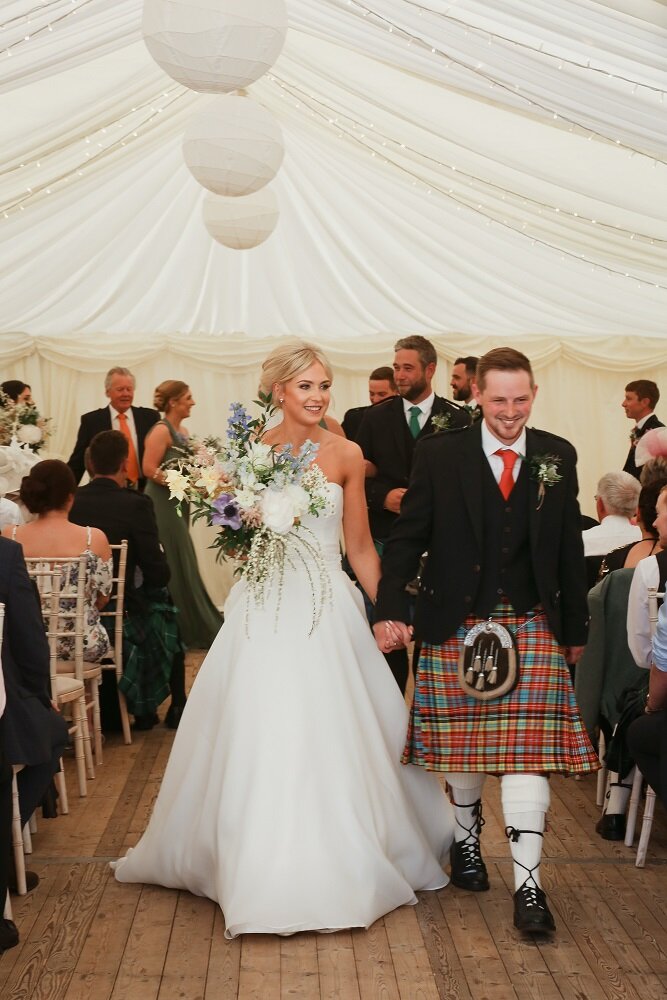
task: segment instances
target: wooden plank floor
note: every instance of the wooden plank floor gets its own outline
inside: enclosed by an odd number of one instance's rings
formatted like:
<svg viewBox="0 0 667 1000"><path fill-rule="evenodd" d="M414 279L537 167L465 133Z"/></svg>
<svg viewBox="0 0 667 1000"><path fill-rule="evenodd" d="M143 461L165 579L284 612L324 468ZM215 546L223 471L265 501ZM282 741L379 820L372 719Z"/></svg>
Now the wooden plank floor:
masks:
<svg viewBox="0 0 667 1000"><path fill-rule="evenodd" d="M285 938L258 935L227 942L221 912L211 901L158 887L117 884L107 864L137 841L146 823L168 756L173 734L162 726L148 733L137 733L129 748L116 735L106 739L105 758L85 800L78 799L72 761L66 762L72 812L54 820L40 820L28 866L40 874L40 887L25 898L12 898L22 942L0 958L0 997L4 1000L233 1000L376 1000L533 1000L665 999L667 990L667 816L658 803L646 869L635 869L633 851L596 837L595 778L552 780L551 827L545 839L544 879L559 928L553 940L525 941L512 927L512 870L501 817L498 781L487 781L484 849L493 885L489 893L471 894L449 886L437 893L421 893L419 905L396 910L370 928L326 935L301 934Z"/></svg>

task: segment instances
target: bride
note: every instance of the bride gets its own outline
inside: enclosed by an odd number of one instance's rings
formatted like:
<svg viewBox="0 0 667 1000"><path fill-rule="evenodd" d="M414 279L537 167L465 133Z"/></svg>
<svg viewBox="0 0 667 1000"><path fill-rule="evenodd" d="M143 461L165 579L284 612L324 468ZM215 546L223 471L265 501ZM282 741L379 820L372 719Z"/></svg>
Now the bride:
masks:
<svg viewBox="0 0 667 1000"><path fill-rule="evenodd" d="M453 836L453 814L435 775L399 763L407 725L407 708L383 656L378 651L366 621L361 595L341 569L339 544L341 524L348 558L367 595L375 597L380 569L369 531L364 491L364 465L359 446L323 429L323 421L330 398L331 371L325 356L308 344L291 344L274 349L262 366L262 389L279 404L284 419L263 438L278 449L289 443L297 450L308 439L318 444L317 462L329 482L330 509L318 517L304 516L301 528L319 545L330 577L332 596L311 633L312 587L308 569L297 561L286 571L281 592L259 607L247 598L244 579L232 588L225 610L225 622L202 665L184 711L150 823L138 845L113 865L118 881L152 883L190 891L217 901L224 912L227 936L365 927L398 906L416 903L415 890L442 888L449 880L442 870Z"/></svg>

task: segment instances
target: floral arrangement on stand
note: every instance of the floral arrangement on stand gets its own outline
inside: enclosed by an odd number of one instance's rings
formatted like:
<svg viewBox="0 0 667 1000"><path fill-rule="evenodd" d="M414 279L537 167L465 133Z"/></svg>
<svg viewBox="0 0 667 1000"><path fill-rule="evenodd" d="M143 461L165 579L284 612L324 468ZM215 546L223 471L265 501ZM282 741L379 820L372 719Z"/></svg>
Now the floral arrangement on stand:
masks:
<svg viewBox="0 0 667 1000"><path fill-rule="evenodd" d="M217 557L234 559L238 573L244 576L256 605L266 603L269 582L277 581L276 621L286 568L301 564L308 573L312 589L311 632L318 624L324 604L330 600L331 585L322 553L312 533L300 522L304 514L317 516L330 510L331 502L326 478L314 461L319 446L308 440L296 454L289 445L279 449L262 441L269 420L275 411L270 397L260 393L260 416L252 418L240 403L231 403L226 444L213 437L192 445L192 454L170 462L163 472L172 498L190 505L194 522L201 518L219 529L211 546L218 550Z"/></svg>
<svg viewBox="0 0 667 1000"><path fill-rule="evenodd" d="M4 393L0 391L0 446L9 445L13 438L21 445L27 445L34 453L38 454L46 444L51 434L51 418L42 417L34 404L16 403Z"/></svg>

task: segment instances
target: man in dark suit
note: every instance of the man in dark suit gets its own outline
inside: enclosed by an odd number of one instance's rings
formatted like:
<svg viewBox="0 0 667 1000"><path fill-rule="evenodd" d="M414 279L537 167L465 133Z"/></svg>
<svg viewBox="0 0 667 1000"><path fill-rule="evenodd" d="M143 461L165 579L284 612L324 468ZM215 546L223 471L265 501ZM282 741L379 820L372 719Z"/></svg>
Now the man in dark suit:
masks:
<svg viewBox="0 0 667 1000"><path fill-rule="evenodd" d="M143 490L145 482L142 472L144 444L147 433L160 417L158 410L132 406L135 389L135 378L127 368L113 367L105 376L105 392L110 401L108 406L82 414L76 442L68 463L78 484L85 470L85 452L94 436L102 431L113 430L120 431L127 438L129 451L128 468L128 484Z"/></svg>
<svg viewBox="0 0 667 1000"><path fill-rule="evenodd" d="M128 446L126 438L119 431L105 431L95 436L90 444L88 458L93 475L92 481L77 490L69 517L74 523L101 528L111 544L118 544L125 538L128 542L128 556L126 574L125 605L129 618L147 616L151 608L155 614L155 603L164 607L166 594L158 594L159 601L150 603L155 591L162 591L168 584L170 572L166 557L160 544L152 501L143 494L124 488L127 476ZM173 728L177 726L185 702L183 653L174 656L169 677L172 702L167 714L166 723ZM154 713L149 718L135 712L135 728L150 728L155 722ZM171 619L174 612L166 611ZM128 702L132 705L129 693Z"/></svg>
<svg viewBox="0 0 667 1000"><path fill-rule="evenodd" d="M635 465L635 449L637 441L648 431L654 428L665 426L655 415L654 411L660 397L659 389L654 381L641 379L630 382L625 388L625 394L622 406L628 418L634 420L635 424L630 434L630 447L623 470L640 479L641 470Z"/></svg>
<svg viewBox="0 0 667 1000"><path fill-rule="evenodd" d="M67 723L52 705L50 691L49 650L36 589L27 572L21 546L16 542L0 537L0 600L5 606L4 633L2 647L2 666L7 703L3 719L3 747L6 761L12 765L25 764L17 777L21 822L25 824L42 800L59 768L59 761L68 739ZM35 873L29 873L28 887L33 889L39 881Z"/></svg>
<svg viewBox="0 0 667 1000"><path fill-rule="evenodd" d="M435 348L426 338L416 335L401 339L395 345L394 376L399 395L369 408L358 431L356 440L369 464L365 485L371 532L380 553L400 510L402 498L407 490L416 443L436 430L467 426L470 422L470 416L458 406L434 394L432 386L437 360ZM405 692L408 675L407 653L403 648L388 653L387 660L401 690Z"/></svg>
<svg viewBox="0 0 667 1000"><path fill-rule="evenodd" d="M446 773L457 822L452 855L452 883L473 892L488 889L489 883L479 844L482 787L486 773L502 775L502 802L515 870L514 921L519 930L541 932L555 929L539 877L542 838L549 801L549 772L588 772L599 766L575 707L563 646L570 662L576 662L586 641L588 616L586 585L577 493L576 454L570 443L550 433L526 428L536 390L529 359L511 348L500 348L479 359L476 393L484 418L468 429L432 436L418 446L410 484L384 552L374 631L383 652L410 638L406 583L414 577L422 552L429 551L419 587L413 631L422 645L404 761ZM517 685L496 697L489 648L459 671L459 655L464 636L478 624L482 636L489 620L516 637L519 669Z"/></svg>
<svg viewBox="0 0 667 1000"><path fill-rule="evenodd" d="M370 375L368 384L370 404L371 406L397 395L397 391L392 367L383 366L373 370ZM341 425L346 437L350 440L355 440L365 414L370 409L369 405L356 407L346 411Z"/></svg>

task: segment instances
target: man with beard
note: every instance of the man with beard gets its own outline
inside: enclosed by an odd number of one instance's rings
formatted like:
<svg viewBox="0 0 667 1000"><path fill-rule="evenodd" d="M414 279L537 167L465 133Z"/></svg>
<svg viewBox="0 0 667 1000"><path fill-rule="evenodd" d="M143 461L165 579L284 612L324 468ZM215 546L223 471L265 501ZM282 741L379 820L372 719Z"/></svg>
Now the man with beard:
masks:
<svg viewBox="0 0 667 1000"><path fill-rule="evenodd" d="M363 420L356 439L369 465L366 481L366 493L371 531L377 548L380 552L400 511L402 498L407 489L415 450L418 441L434 432L467 426L470 422L469 414L453 403L435 394L432 385L437 363L437 355L433 344L422 336L414 335L399 340L395 345L393 368L398 395L370 407ZM407 684L408 664L406 649L386 653L387 661L403 693Z"/></svg>
<svg viewBox="0 0 667 1000"><path fill-rule="evenodd" d="M537 389L528 357L511 348L498 348L479 359L475 391L484 417L467 430L432 436L418 447L409 488L384 552L374 628L379 648L384 652L411 641L406 585L414 577L422 552L430 553L419 586L414 623L422 648L403 762L444 773L455 810L456 827L451 859L451 883L469 891L489 890L489 878L480 849L482 788L487 774L500 775L504 822L514 864L514 924L520 930L533 933L553 931L555 927L540 880L540 864L551 773L586 773L599 767L575 704L566 661L577 662L587 638L588 610L574 448L563 437L526 427Z"/></svg>
<svg viewBox="0 0 667 1000"><path fill-rule="evenodd" d="M481 417L481 412L474 394L474 383L478 358L473 356L458 357L454 363L450 383L452 390L453 399L469 412L473 421Z"/></svg>

